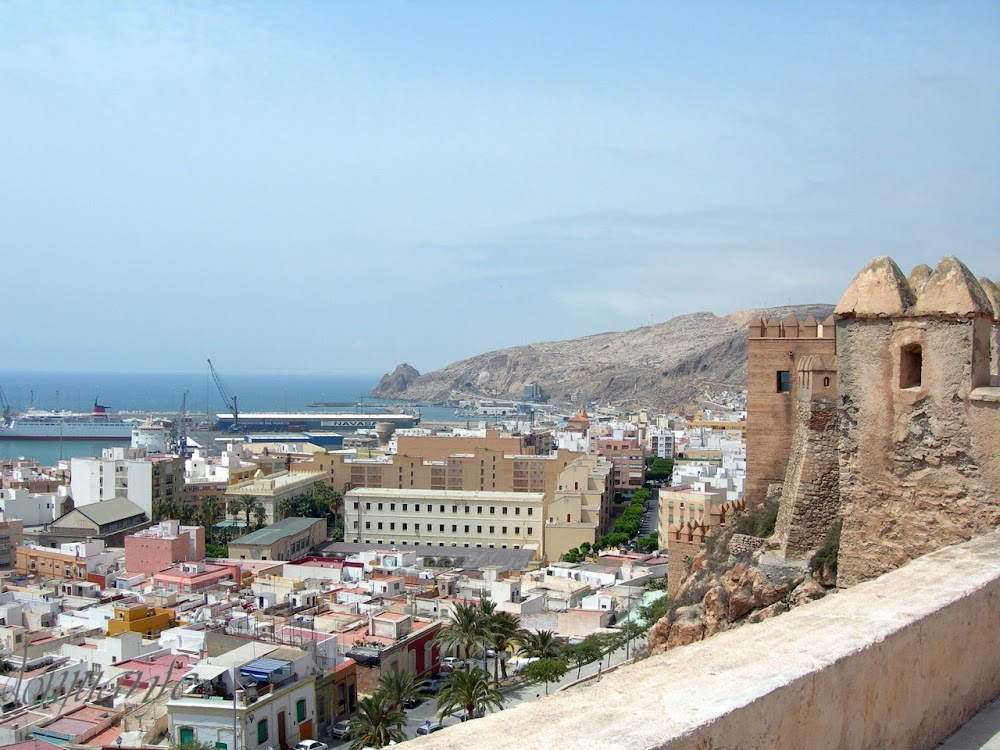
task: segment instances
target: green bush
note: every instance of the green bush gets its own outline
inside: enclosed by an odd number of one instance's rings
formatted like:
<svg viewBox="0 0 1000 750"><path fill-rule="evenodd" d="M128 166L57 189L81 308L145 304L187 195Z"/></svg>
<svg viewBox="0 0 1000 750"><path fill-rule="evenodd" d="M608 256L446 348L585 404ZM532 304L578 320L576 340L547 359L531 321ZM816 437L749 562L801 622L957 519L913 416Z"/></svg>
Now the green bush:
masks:
<svg viewBox="0 0 1000 750"><path fill-rule="evenodd" d="M761 508L737 514L734 524L734 533L758 537L768 537L774 532L779 506L777 500L766 500Z"/></svg>
<svg viewBox="0 0 1000 750"><path fill-rule="evenodd" d="M824 543L810 560L810 571L816 572L825 567L835 573L837 569L840 539L842 526L842 521L838 520L827 532Z"/></svg>

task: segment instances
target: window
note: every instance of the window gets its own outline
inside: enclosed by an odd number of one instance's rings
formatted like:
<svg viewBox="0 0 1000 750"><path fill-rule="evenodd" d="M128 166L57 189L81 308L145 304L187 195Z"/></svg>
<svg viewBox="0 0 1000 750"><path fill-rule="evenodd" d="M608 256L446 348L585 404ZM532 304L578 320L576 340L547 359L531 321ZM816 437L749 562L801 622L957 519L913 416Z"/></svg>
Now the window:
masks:
<svg viewBox="0 0 1000 750"><path fill-rule="evenodd" d="M371 510L371 503L369 502L365 502L366 510Z"/></svg>
<svg viewBox="0 0 1000 750"><path fill-rule="evenodd" d="M918 344L912 344L901 349L900 356L900 388L914 388L921 386L922 370L922 347Z"/></svg>
<svg viewBox="0 0 1000 750"><path fill-rule="evenodd" d="M507 516L509 508L507 506L503 506L502 509L502 514Z"/></svg>
<svg viewBox="0 0 1000 750"><path fill-rule="evenodd" d="M777 371L777 392L782 393L789 393L791 390L791 382L790 371Z"/></svg>
<svg viewBox="0 0 1000 750"><path fill-rule="evenodd" d="M415 512L419 512L420 510L420 506L419 504L415 504Z"/></svg>
<svg viewBox="0 0 1000 750"><path fill-rule="evenodd" d="M268 740L268 723L266 718L259 721L257 725L257 736L258 744L262 744Z"/></svg>
<svg viewBox="0 0 1000 750"><path fill-rule="evenodd" d="M378 530L382 530L383 528L383 522L378 522L377 524L377 528Z"/></svg>
<svg viewBox="0 0 1000 750"><path fill-rule="evenodd" d="M489 511L491 515L495 514L495 506L490 506L490 507Z"/></svg>
<svg viewBox="0 0 1000 750"><path fill-rule="evenodd" d="M532 507L528 507L527 510L527 515L529 515L529 516L533 515L533 509Z"/></svg>
<svg viewBox="0 0 1000 750"><path fill-rule="evenodd" d="M402 529L403 531L407 531L408 529L408 523L403 523L402 525Z"/></svg>
<svg viewBox="0 0 1000 750"><path fill-rule="evenodd" d="M306 703L305 699L301 699L296 702L296 719L298 723L305 721L306 717Z"/></svg>
<svg viewBox="0 0 1000 750"><path fill-rule="evenodd" d="M489 532L490 534L494 534L495 532L495 528L494 526L490 526L489 528Z"/></svg>
<svg viewBox="0 0 1000 750"><path fill-rule="evenodd" d="M533 535L533 528L531 527L527 527L527 535Z"/></svg>
<svg viewBox="0 0 1000 750"><path fill-rule="evenodd" d="M508 533L508 528L507 526L503 526L501 529L501 533L505 535Z"/></svg>
<svg viewBox="0 0 1000 750"><path fill-rule="evenodd" d="M484 528L480 525L476 527L477 529L477 534L481 534L482 532L482 528Z"/></svg>
<svg viewBox="0 0 1000 750"><path fill-rule="evenodd" d="M378 503L377 506L377 510L379 510L379 511L383 510L383 503Z"/></svg>
<svg viewBox="0 0 1000 750"><path fill-rule="evenodd" d="M465 533L469 533L470 529L470 527L469 525L465 525L464 527L464 531Z"/></svg>
<svg viewBox="0 0 1000 750"><path fill-rule="evenodd" d="M396 505L395 503L391 503L390 506L390 511L395 511L396 509Z"/></svg>
<svg viewBox="0 0 1000 750"><path fill-rule="evenodd" d="M482 514L483 510L482 511L482 506L477 506L477 512L478 514Z"/></svg>
<svg viewBox="0 0 1000 750"><path fill-rule="evenodd" d="M451 529L452 533L457 533L457 525L452 525Z"/></svg>
<svg viewBox="0 0 1000 750"><path fill-rule="evenodd" d="M514 512L515 515L520 515L521 508L519 507L515 507Z"/></svg>
<svg viewBox="0 0 1000 750"><path fill-rule="evenodd" d="M190 727L181 727L179 735L180 743L182 745L189 745L194 743L194 729Z"/></svg>
<svg viewBox="0 0 1000 750"><path fill-rule="evenodd" d="M514 533L515 535L519 535L520 533L520 528L521 527L518 526L514 527Z"/></svg>
<svg viewBox="0 0 1000 750"><path fill-rule="evenodd" d="M406 503L402 504L402 509L404 512L408 510L408 504L404 504Z"/></svg>

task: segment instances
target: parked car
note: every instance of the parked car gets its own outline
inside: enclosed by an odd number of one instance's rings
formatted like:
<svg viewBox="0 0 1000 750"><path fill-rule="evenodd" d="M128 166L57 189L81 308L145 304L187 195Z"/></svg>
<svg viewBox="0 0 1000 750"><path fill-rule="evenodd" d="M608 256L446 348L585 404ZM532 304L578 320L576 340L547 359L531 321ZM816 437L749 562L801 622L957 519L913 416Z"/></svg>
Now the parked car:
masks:
<svg viewBox="0 0 1000 750"><path fill-rule="evenodd" d="M346 720L335 722L331 731L332 736L337 739L342 739L348 734L349 722Z"/></svg>
<svg viewBox="0 0 1000 750"><path fill-rule="evenodd" d="M496 649L492 647L488 647L485 651L485 656L488 658L495 658L497 655Z"/></svg>
<svg viewBox="0 0 1000 750"><path fill-rule="evenodd" d="M416 735L427 735L434 732L440 731L443 727L442 723L432 724L428 719L425 723L419 726L416 731Z"/></svg>
<svg viewBox="0 0 1000 750"><path fill-rule="evenodd" d="M423 697L418 696L416 697L409 698L403 701L403 708L408 709L414 708L419 705L424 701Z"/></svg>
<svg viewBox="0 0 1000 750"><path fill-rule="evenodd" d="M446 672L464 668L466 665L465 661L457 658L458 657L447 657L442 660L441 667L441 671Z"/></svg>
<svg viewBox="0 0 1000 750"><path fill-rule="evenodd" d="M327 744L314 740L302 740L294 746L295 750L329 750Z"/></svg>
<svg viewBox="0 0 1000 750"><path fill-rule="evenodd" d="M440 691L446 679L445 677L433 677L426 679L422 688L423 692L433 695Z"/></svg>

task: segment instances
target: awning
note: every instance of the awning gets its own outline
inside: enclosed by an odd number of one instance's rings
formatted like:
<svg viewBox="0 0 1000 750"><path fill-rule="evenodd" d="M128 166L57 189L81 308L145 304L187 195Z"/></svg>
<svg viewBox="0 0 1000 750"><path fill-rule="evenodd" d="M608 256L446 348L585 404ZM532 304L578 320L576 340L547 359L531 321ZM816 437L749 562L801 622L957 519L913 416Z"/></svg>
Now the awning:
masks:
<svg viewBox="0 0 1000 750"><path fill-rule="evenodd" d="M290 677L292 673L292 665L290 661L274 659L266 657L260 657L240 667L240 674L253 679L258 682L279 682Z"/></svg>
<svg viewBox="0 0 1000 750"><path fill-rule="evenodd" d="M197 681L208 681L213 679L226 672L227 668L209 663L201 662L192 667L185 676L185 679Z"/></svg>

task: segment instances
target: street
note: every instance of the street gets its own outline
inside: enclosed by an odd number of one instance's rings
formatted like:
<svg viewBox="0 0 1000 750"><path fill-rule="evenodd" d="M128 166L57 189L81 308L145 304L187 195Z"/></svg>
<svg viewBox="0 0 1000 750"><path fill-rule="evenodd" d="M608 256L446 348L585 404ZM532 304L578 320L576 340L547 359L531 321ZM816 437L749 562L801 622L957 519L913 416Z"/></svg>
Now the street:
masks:
<svg viewBox="0 0 1000 750"><path fill-rule="evenodd" d="M546 698L546 686L541 683L520 683L512 686L500 688L505 697L504 710L526 701ZM407 722L404 730L408 739L415 737L417 729L428 720L433 724L437 723L436 704L436 696L431 696L415 708L406 710ZM578 669L572 666L562 680L548 684L549 695L564 687L578 680ZM319 739L333 748L345 748L350 746L351 739L336 740L329 736L324 736ZM610 663L613 667L625 661L626 648L624 647L611 654ZM598 662L582 666L581 678L598 674ZM448 715L442 722L445 728L462 722L457 716ZM608 668L609 660L607 654L600 663L602 671ZM492 675L494 659L489 659L486 664L487 670ZM628 650L630 656L633 650L631 643ZM483 662L479 661L475 663L481 666Z"/></svg>

